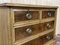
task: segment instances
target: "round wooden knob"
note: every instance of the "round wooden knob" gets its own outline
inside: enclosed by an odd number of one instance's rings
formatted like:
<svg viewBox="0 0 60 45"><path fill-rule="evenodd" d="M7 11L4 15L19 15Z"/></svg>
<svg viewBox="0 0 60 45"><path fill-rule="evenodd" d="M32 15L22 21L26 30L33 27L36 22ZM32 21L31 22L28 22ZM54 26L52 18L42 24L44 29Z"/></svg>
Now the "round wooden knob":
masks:
<svg viewBox="0 0 60 45"><path fill-rule="evenodd" d="M26 16L27 19L31 19L32 17L33 16L29 13L27 13Z"/></svg>
<svg viewBox="0 0 60 45"><path fill-rule="evenodd" d="M51 12L48 12L48 16L52 16Z"/></svg>
<svg viewBox="0 0 60 45"><path fill-rule="evenodd" d="M32 33L32 29L31 28L27 28L26 31L29 35L30 34Z"/></svg>

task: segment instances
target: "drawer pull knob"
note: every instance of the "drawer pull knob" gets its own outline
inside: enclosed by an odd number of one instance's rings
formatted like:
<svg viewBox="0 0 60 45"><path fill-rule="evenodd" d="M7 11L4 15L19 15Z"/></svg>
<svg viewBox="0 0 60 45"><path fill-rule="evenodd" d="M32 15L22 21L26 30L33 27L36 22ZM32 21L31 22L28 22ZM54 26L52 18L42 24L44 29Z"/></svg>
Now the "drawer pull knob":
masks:
<svg viewBox="0 0 60 45"><path fill-rule="evenodd" d="M26 31L29 35L30 34L32 33L32 29L31 28L27 28Z"/></svg>
<svg viewBox="0 0 60 45"><path fill-rule="evenodd" d="M47 24L47 27L48 29L52 27L51 26L48 22Z"/></svg>
<svg viewBox="0 0 60 45"><path fill-rule="evenodd" d="M49 34L48 36L47 34L46 39L50 40L51 38Z"/></svg>
<svg viewBox="0 0 60 45"><path fill-rule="evenodd" d="M48 16L52 16L51 12L48 12Z"/></svg>
<svg viewBox="0 0 60 45"><path fill-rule="evenodd" d="M26 16L27 19L31 19L32 17L33 16L29 13L27 13Z"/></svg>

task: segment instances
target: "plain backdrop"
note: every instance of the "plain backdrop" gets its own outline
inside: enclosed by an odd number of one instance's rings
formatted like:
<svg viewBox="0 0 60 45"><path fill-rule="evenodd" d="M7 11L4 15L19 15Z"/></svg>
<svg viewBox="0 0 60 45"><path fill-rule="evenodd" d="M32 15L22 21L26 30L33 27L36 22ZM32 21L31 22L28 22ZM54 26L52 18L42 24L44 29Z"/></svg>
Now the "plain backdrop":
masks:
<svg viewBox="0 0 60 45"><path fill-rule="evenodd" d="M59 8L57 10L57 17L56 30L56 34L60 34L60 0L0 0L0 3L15 3L26 4L39 5L45 5L50 6L48 5L53 6L58 6Z"/></svg>

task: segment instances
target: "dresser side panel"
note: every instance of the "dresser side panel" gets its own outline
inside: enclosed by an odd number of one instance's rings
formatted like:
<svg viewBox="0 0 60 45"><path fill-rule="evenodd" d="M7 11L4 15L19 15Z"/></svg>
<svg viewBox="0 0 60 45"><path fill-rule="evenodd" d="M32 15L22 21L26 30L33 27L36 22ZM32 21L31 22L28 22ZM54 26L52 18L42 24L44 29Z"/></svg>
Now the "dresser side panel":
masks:
<svg viewBox="0 0 60 45"><path fill-rule="evenodd" d="M0 45L11 45L11 38L10 37L11 35L10 32L11 34L10 29L10 9L7 7L0 7Z"/></svg>

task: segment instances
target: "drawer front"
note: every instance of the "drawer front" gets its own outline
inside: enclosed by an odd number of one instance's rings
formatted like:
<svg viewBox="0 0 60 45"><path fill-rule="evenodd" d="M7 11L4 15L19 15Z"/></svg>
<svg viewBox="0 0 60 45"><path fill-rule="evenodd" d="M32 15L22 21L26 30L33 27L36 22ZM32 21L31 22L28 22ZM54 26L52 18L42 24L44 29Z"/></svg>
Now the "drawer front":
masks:
<svg viewBox="0 0 60 45"><path fill-rule="evenodd" d="M44 26L43 30L47 30L55 28L54 27L54 21L52 21L50 22L42 23L43 28Z"/></svg>
<svg viewBox="0 0 60 45"><path fill-rule="evenodd" d="M31 41L24 44L22 45L44 45L42 43L42 39L40 38L36 38L38 39L35 39Z"/></svg>
<svg viewBox="0 0 60 45"><path fill-rule="evenodd" d="M56 41L54 41L49 45L56 45Z"/></svg>
<svg viewBox="0 0 60 45"><path fill-rule="evenodd" d="M32 20L39 19L39 11L36 11L32 10L34 11L24 10L26 11L22 10L20 11L14 11L14 15L15 19L14 18L15 22L23 21Z"/></svg>
<svg viewBox="0 0 60 45"><path fill-rule="evenodd" d="M42 18L44 18L55 17L55 11L42 11Z"/></svg>
<svg viewBox="0 0 60 45"><path fill-rule="evenodd" d="M56 42L53 42L49 45L56 45Z"/></svg>
<svg viewBox="0 0 60 45"><path fill-rule="evenodd" d="M43 44L47 43L48 41L54 38L54 32L51 32L47 34L43 36L42 35Z"/></svg>
<svg viewBox="0 0 60 45"><path fill-rule="evenodd" d="M36 25L27 26L18 28L15 29L16 40L20 40L19 39L27 37L38 33L42 32L42 30L40 24L36 24Z"/></svg>
<svg viewBox="0 0 60 45"><path fill-rule="evenodd" d="M53 39L53 32L51 32L47 34L38 38L28 42L22 45L43 45L49 41L49 40Z"/></svg>
<svg viewBox="0 0 60 45"><path fill-rule="evenodd" d="M52 40L47 43L43 45L56 45L56 40Z"/></svg>

